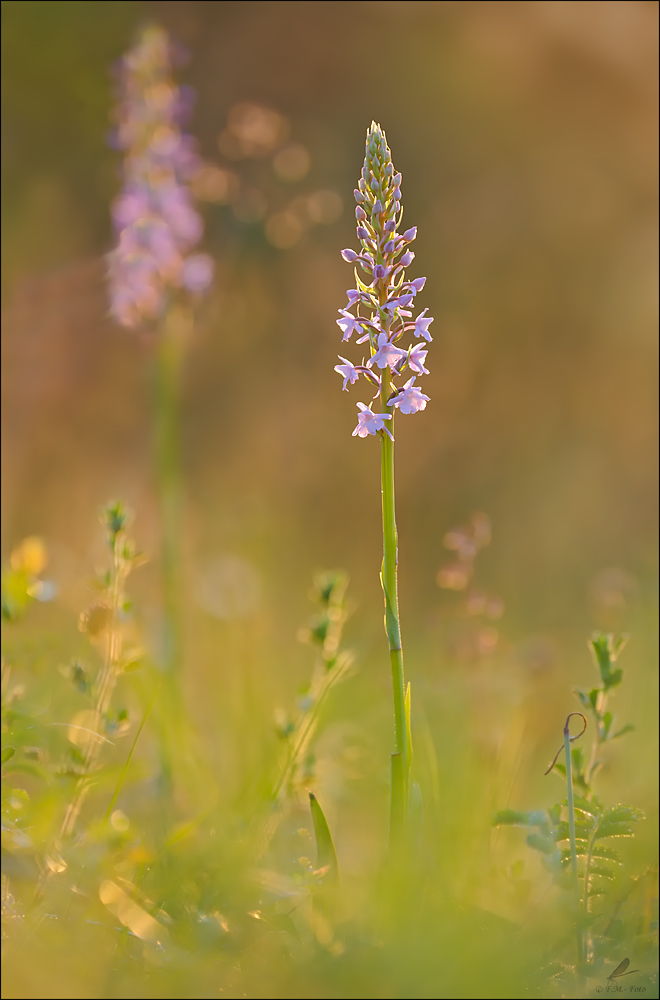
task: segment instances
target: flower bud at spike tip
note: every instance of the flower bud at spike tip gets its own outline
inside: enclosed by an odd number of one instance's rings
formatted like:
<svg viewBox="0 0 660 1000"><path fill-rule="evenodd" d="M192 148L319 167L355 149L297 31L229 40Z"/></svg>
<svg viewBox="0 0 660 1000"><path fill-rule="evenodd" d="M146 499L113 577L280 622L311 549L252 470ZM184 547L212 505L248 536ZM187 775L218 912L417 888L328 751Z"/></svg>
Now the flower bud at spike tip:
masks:
<svg viewBox="0 0 660 1000"><path fill-rule="evenodd" d="M335 370L343 379L342 389L346 391L363 376L370 382L378 384L382 413L374 413L370 407L358 402L358 423L352 435L363 438L375 435L386 435L392 439L393 413L410 414L423 411L429 399L416 385L416 379L428 373L425 361L431 339L429 328L432 321L426 308L413 318L415 297L425 286L425 277L406 280L405 271L416 255L408 250L401 254L404 245L416 239L417 227L412 227L401 234L397 232L400 207L402 177L394 168L384 132L375 122L367 132L365 159L355 194L357 234L363 248L360 254L348 248L341 252L343 259L350 263L359 262L361 270L367 273L356 280L356 287L347 292L348 304L337 321L346 342L356 333L358 345L368 342L370 354L368 359L356 364L341 356ZM396 384L408 368L414 373L404 384ZM414 339L409 345L400 342L406 333Z"/></svg>

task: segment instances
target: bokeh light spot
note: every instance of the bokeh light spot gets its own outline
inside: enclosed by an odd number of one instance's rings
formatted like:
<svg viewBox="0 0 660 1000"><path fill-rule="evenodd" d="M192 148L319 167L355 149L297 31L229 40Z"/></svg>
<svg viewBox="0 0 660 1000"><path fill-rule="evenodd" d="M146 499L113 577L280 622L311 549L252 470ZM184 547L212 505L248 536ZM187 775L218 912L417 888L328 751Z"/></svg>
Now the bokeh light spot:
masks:
<svg viewBox="0 0 660 1000"><path fill-rule="evenodd" d="M290 183L294 183L303 179L309 171L311 163L310 155L306 148L300 143L291 143L279 151L273 159L273 169L280 180Z"/></svg>

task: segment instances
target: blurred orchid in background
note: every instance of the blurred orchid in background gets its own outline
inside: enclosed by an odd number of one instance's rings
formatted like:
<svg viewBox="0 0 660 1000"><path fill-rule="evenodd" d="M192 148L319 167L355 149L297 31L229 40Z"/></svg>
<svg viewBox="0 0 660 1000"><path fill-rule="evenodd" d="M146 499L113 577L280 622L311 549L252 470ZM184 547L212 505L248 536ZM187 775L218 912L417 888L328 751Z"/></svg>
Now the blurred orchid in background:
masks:
<svg viewBox="0 0 660 1000"><path fill-rule="evenodd" d="M194 102L192 89L178 86L172 74L178 53L165 30L155 24L144 29L136 45L121 60L117 74L119 86L114 145L124 152L123 189L112 205L112 216L117 238L116 248L108 255L111 313L122 326L135 327L148 320L158 324L158 338L152 361L154 467L160 519L161 548L162 616L159 624L156 656L164 678L161 710L166 721L160 727L160 762L163 787L169 795L172 760L183 736L176 729L181 701L178 676L184 659L182 619L181 530L184 492L181 468L180 411L182 357L181 331L192 328L192 311L186 298L204 293L213 279L214 263L209 254L194 252L203 235L203 222L195 207L192 184L204 169L193 138L182 130Z"/></svg>
<svg viewBox="0 0 660 1000"><path fill-rule="evenodd" d="M114 141L117 147L125 152L123 171L124 187L111 208L117 239L117 247L109 256L111 312L122 325L133 327L146 319L154 319L164 313L167 289L184 288L195 294L203 292L210 284L213 274L213 261L207 254L191 252L203 235L203 223L195 208L189 184L202 167L192 138L181 130L192 107L193 95L190 89L177 86L172 75L173 48L166 32L161 27L151 26L144 31L138 43L122 60L119 70L120 97Z"/></svg>

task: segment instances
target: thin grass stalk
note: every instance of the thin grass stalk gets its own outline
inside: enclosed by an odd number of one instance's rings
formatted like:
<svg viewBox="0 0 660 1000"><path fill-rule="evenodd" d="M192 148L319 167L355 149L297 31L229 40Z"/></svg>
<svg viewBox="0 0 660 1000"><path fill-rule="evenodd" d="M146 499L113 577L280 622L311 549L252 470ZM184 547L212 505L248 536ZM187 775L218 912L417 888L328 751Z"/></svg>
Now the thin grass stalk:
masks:
<svg viewBox="0 0 660 1000"><path fill-rule="evenodd" d="M119 626L119 615L123 601L125 572L125 564L119 549L119 533L111 534L112 557L109 593L110 603L110 614L106 640L104 662L96 687L96 694L94 708L94 729L100 733L104 727L104 723L118 675L122 648L121 632ZM66 810L58 840L63 841L72 834L85 798L91 787L91 773L102 741L91 734L84 755L81 774L77 782L73 797Z"/></svg>
<svg viewBox="0 0 660 1000"><path fill-rule="evenodd" d="M570 746L571 740L569 726L571 715L568 716L564 729L564 742L567 790L567 803L570 849L571 870L576 908L576 917L578 922L577 931L577 942L578 966L582 968L584 961L584 950L582 932L580 925L580 892L578 872L574 798L572 773L571 750Z"/></svg>
<svg viewBox="0 0 660 1000"><path fill-rule="evenodd" d="M344 660L337 663L332 672L324 676L318 689L312 705L301 722L297 737L287 754L270 793L270 807L276 806L283 789L289 784L304 753L314 733L322 707L329 692L336 683L343 679L351 665L350 657L344 653ZM280 814L271 811L259 836L254 859L259 860L266 850L280 821Z"/></svg>
<svg viewBox="0 0 660 1000"><path fill-rule="evenodd" d="M161 587L162 612L160 666L162 679L161 694L162 707L158 727L159 737L160 781L165 802L171 795L173 762L181 731L181 676L183 653L181 550L183 502L180 429L180 386L184 342L190 317L186 310L170 301L161 325L153 372L154 468L160 521Z"/></svg>

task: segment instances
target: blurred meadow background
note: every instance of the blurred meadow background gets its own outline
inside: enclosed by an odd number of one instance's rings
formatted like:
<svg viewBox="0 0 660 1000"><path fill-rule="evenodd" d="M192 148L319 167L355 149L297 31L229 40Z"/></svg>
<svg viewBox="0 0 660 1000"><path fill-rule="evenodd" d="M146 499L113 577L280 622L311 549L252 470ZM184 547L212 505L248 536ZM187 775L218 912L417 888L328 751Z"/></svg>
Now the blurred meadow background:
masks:
<svg viewBox="0 0 660 1000"><path fill-rule="evenodd" d="M128 711L126 731L107 754L108 775L83 806L89 822L102 819L139 724L160 682L160 522L153 462L150 372L153 332L124 329L109 318L105 258L114 245L109 205L121 189L120 154L109 145L114 84L110 71L146 22L161 23L188 54L177 76L197 92L190 124L204 162L193 183L216 276L187 335L181 395L183 514L181 545L182 690L173 722L155 701L113 812L115 840L55 874L61 900L87 920L46 920L8 955L4 992L10 997L213 996L514 996L540 976L552 890L519 831L490 829L496 809L548 807L562 795L557 777L543 775L575 703L571 688L593 682L587 639L594 629L630 633L615 711L636 730L608 751L598 794L645 809L630 863L641 874L657 858L657 3L651 2L76 2L4 0L3 17L2 565L24 537L39 536L47 553L45 597L5 631L3 650L28 726L50 725L10 742L59 760L82 702L59 668L87 653L78 618L94 600L88 580L106 561L97 510L115 497L135 511L130 533L149 560L127 582L146 665L119 683L117 704ZM427 806L420 856L448 902L398 958L373 956L360 935L290 962L243 917L199 918L174 955L136 958L109 916L94 875L168 856L158 900L171 921L204 905L210 913L254 911L313 851L307 799L293 793L267 860L272 882L255 890L238 843L282 742L277 728L310 678L315 656L299 635L314 611L308 597L314 572L342 568L349 578L344 645L353 650L354 673L330 693L300 788L314 789L331 825L352 914L362 913L386 852L392 686L382 625L379 448L352 436L356 396L339 392L337 315L353 276L338 251L355 244L353 191L362 162L365 130L373 118L385 128L402 184L406 224L419 226L414 274L427 274L424 303L435 318L426 412L397 425L399 585L406 668L414 693L415 763ZM40 869L39 851L60 820L68 791L57 786L35 820L34 847L9 850L10 926L29 906ZM169 805L162 805L157 746L165 728L180 733ZM451 531L471 523L489 527L473 565L457 564ZM531 934L539 949L501 947L500 925ZM459 928L473 911L484 938L477 948ZM15 778L36 802L36 777Z"/></svg>

